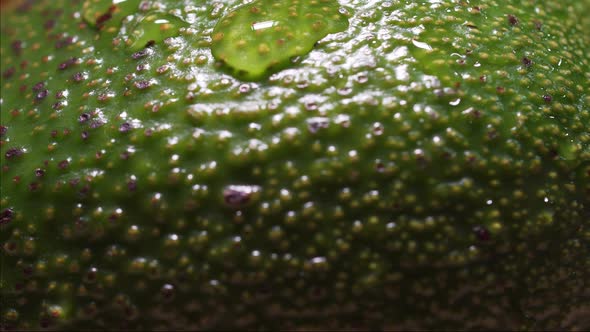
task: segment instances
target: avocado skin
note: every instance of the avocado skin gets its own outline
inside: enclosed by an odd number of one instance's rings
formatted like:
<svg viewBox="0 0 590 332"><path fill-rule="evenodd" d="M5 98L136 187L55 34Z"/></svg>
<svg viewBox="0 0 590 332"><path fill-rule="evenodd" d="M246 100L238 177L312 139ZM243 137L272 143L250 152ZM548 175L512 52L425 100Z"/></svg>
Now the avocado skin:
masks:
<svg viewBox="0 0 590 332"><path fill-rule="evenodd" d="M196 18L180 35L138 53L128 52L118 28L97 30L80 19L84 3L59 0L18 2L2 11L1 66L1 189L0 198L2 258L0 279L3 329L205 329L423 329L590 330L590 71L588 1L496 1L428 3L402 2L341 3L353 9L349 30L326 38L301 62L260 82L243 82L222 72L209 52L211 30L220 17L236 3L209 3L200 8L169 1L160 1L180 16Z"/></svg>

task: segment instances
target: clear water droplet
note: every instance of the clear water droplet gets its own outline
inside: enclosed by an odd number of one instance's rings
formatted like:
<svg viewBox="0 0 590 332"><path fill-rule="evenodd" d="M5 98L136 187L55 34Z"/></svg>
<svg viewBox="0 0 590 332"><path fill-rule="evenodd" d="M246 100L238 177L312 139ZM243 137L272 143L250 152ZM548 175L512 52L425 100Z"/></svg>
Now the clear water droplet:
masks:
<svg viewBox="0 0 590 332"><path fill-rule="evenodd" d="M241 6L225 15L215 26L212 36L212 54L219 61L223 62L237 76L244 79L253 80L260 79L289 65L292 59L309 53L317 42L329 34L339 32L348 28L349 10L343 10L336 0L259 0Z"/></svg>
<svg viewBox="0 0 590 332"><path fill-rule="evenodd" d="M86 0L83 5L82 16L89 25L100 28L104 26L120 26L121 20L125 17L138 11L139 4L141 0Z"/></svg>
<svg viewBox="0 0 590 332"><path fill-rule="evenodd" d="M136 51L154 43L159 43L167 38L177 36L181 28L188 26L188 23L177 17L169 14L158 12L151 12L146 15L138 19L131 30L129 38L130 42L129 47L132 51Z"/></svg>

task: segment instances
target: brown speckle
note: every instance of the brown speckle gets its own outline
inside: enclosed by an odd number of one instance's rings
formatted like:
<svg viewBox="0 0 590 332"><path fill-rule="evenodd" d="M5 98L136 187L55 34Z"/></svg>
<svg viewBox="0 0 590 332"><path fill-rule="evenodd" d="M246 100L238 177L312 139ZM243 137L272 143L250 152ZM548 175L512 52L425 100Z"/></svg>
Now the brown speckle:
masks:
<svg viewBox="0 0 590 332"><path fill-rule="evenodd" d="M2 76L5 78L9 78L13 76L16 71L15 67L13 66L12 66L8 68L2 73Z"/></svg>
<svg viewBox="0 0 590 332"><path fill-rule="evenodd" d="M6 159L12 159L16 157L20 156L24 153L22 149L18 148L11 148L6 151L5 156Z"/></svg>
<svg viewBox="0 0 590 332"><path fill-rule="evenodd" d="M151 86L151 82L150 81L142 80L140 81L136 81L134 84L134 85L136 88L141 90L149 88Z"/></svg>
<svg viewBox="0 0 590 332"><path fill-rule="evenodd" d="M526 67L530 67L532 64L533 63L532 60L527 57L523 57L522 60L522 64Z"/></svg>
<svg viewBox="0 0 590 332"><path fill-rule="evenodd" d="M71 58L59 64L58 67L59 70L64 70L73 65L77 62L77 59L75 58Z"/></svg>
<svg viewBox="0 0 590 332"><path fill-rule="evenodd" d="M14 214L14 210L10 208L5 208L0 214L0 225L4 225L7 224L13 220Z"/></svg>
<svg viewBox="0 0 590 332"><path fill-rule="evenodd" d="M552 101L552 96L548 94L544 94L546 95L542 95L544 96L542 97L545 103L551 103Z"/></svg>
<svg viewBox="0 0 590 332"><path fill-rule="evenodd" d="M15 40L11 43L11 47L14 53L14 54L18 55L22 54L23 46L23 42L20 40Z"/></svg>
<svg viewBox="0 0 590 332"><path fill-rule="evenodd" d="M519 24L519 22L517 18L513 15L508 15L508 21L511 26L515 26Z"/></svg>
<svg viewBox="0 0 590 332"><path fill-rule="evenodd" d="M69 163L70 164L68 160L63 160L58 163L58 168L59 168L63 170L67 169L69 167Z"/></svg>

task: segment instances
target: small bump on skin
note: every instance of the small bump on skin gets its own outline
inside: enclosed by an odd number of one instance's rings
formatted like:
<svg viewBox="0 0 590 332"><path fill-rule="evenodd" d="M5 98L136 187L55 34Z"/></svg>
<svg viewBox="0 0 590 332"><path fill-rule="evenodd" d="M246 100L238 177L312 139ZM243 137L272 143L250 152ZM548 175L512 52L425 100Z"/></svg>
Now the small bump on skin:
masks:
<svg viewBox="0 0 590 332"><path fill-rule="evenodd" d="M24 152L21 148L17 148L13 147L14 148L9 148L5 153L5 158L9 160L20 156L24 154Z"/></svg>
<svg viewBox="0 0 590 332"><path fill-rule="evenodd" d="M0 214L0 225L5 225L11 222L12 221L15 214L12 208L5 208Z"/></svg>
<svg viewBox="0 0 590 332"><path fill-rule="evenodd" d="M513 15L509 14L508 17L508 21L511 26L515 26L519 24L519 22L517 18Z"/></svg>
<svg viewBox="0 0 590 332"><path fill-rule="evenodd" d="M70 67L77 63L77 58L71 58L59 64L58 67L59 70L65 70Z"/></svg>

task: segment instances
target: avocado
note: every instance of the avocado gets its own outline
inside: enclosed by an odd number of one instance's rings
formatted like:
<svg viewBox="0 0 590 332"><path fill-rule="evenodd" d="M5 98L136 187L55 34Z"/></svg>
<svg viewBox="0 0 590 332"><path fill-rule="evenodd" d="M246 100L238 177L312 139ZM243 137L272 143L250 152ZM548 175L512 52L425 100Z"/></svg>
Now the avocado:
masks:
<svg viewBox="0 0 590 332"><path fill-rule="evenodd" d="M519 1L515 0L371 1L331 0L180 1L98 0L16 0L2 6L0 59L1 169L0 220L1 266L1 329L97 330L314 330L590 330L590 21L588 0Z"/></svg>

